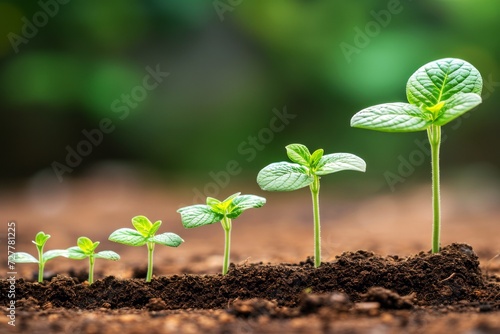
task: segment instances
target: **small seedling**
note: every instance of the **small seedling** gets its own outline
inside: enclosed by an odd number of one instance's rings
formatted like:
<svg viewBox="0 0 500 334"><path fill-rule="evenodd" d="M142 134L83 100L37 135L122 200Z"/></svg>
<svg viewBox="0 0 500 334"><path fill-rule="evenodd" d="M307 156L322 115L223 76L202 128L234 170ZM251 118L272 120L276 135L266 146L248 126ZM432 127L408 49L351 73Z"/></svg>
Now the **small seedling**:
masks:
<svg viewBox="0 0 500 334"><path fill-rule="evenodd" d="M57 249L48 251L44 253L43 250L44 246L47 241L51 236L41 231L37 233L34 241L32 241L35 245L37 249L38 253L38 260L30 254L25 252L17 252L10 255L8 259L10 262L19 263L38 263L39 267L38 276L38 282L43 282L44 272L45 263L53 258L61 256L66 257L68 256L68 252L65 250Z"/></svg>
<svg viewBox="0 0 500 334"><path fill-rule="evenodd" d="M266 202L265 198L253 195L240 195L240 193L236 193L221 201L207 196L206 205L199 204L181 208L177 211L181 214L182 225L186 228L192 228L212 224L220 221L225 233L225 244L223 265L222 274L224 275L228 273L231 239L232 219L237 218L244 211L250 208L258 208L263 206Z"/></svg>
<svg viewBox="0 0 500 334"><path fill-rule="evenodd" d="M109 240L115 242L131 246L140 246L147 245L148 253L148 267L146 279L146 282L150 282L152 277L153 269L153 255L155 244L159 244L172 247L178 247L184 240L176 234L172 233L166 233L155 235L162 223L161 221L157 221L153 224L146 216L137 216L132 218L132 224L136 229L122 228L115 231L109 236Z"/></svg>
<svg viewBox="0 0 500 334"><path fill-rule="evenodd" d="M304 187L309 186L312 196L314 227L314 266L318 268L321 264L321 243L319 203L320 177L321 176L344 170L352 170L364 172L366 168L366 164L364 160L352 154L346 153L338 153L323 155L324 149L318 149L311 154L307 147L301 144L291 144L286 146L287 155L293 163L287 162L281 162L273 163L263 168L259 173L257 177L257 182L263 190L272 191L293 191Z"/></svg>
<svg viewBox="0 0 500 334"><path fill-rule="evenodd" d="M89 257L89 275L88 280L89 284L92 284L94 280L93 279L94 267L95 259L99 258L111 260L116 261L120 259L119 255L113 251L102 251L95 254L95 250L101 242L92 242L89 238L85 237L79 237L77 241L77 246L71 247L67 249L68 253L68 258L73 259L81 260Z"/></svg>
<svg viewBox="0 0 500 334"><path fill-rule="evenodd" d="M441 127L459 117L481 103L482 78L478 70L466 61L453 58L445 58L428 63L417 70L409 79L406 86L406 92L409 103L389 103L376 105L362 110L353 116L350 126L388 132L402 132L427 131L431 149L432 182L433 196L433 223L432 252L437 253L440 249L440 230L441 226L440 207L440 185L439 154L441 139Z"/></svg>

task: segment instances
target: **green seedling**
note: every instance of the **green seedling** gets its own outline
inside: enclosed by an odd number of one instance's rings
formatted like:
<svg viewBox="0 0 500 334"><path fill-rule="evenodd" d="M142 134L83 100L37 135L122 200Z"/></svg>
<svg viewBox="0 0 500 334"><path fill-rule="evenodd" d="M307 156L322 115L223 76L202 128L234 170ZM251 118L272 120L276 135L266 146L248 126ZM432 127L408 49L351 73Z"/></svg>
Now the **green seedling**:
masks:
<svg viewBox="0 0 500 334"><path fill-rule="evenodd" d="M77 241L77 246L71 247L67 249L68 253L68 258L72 259L81 260L89 257L89 275L88 280L89 284L93 283L94 264L96 259L99 258L116 261L120 259L120 256L116 252L107 250L96 253L95 254L95 250L101 242L92 242L89 238L85 237L79 237Z"/></svg>
<svg viewBox="0 0 500 334"><path fill-rule="evenodd" d="M121 228L115 231L109 236L109 240L115 242L131 246L140 246L147 245L148 253L148 267L146 279L146 282L150 282L152 277L153 269L153 256L155 244L159 244L172 247L178 247L184 240L176 234L172 233L166 233L155 235L162 223L161 221L157 221L153 224L146 216L137 216L132 218L132 224L135 229L125 228Z"/></svg>
<svg viewBox="0 0 500 334"><path fill-rule="evenodd" d="M53 258L61 256L66 257L68 256L67 251L58 249L48 251L44 253L43 250L46 242L51 236L41 231L37 233L33 242L37 248L38 254L38 260L30 254L25 252L17 252L10 255L8 259L10 262L19 263L38 263L39 267L38 276L38 282L43 282L45 263Z"/></svg>
<svg viewBox="0 0 500 334"><path fill-rule="evenodd" d="M364 160L352 154L346 153L338 153L323 155L324 149L318 149L311 154L308 148L301 144L291 144L286 146L287 155L293 163L287 162L281 162L273 163L263 168L259 173L257 177L257 182L263 190L272 191L293 191L304 187L309 186L312 196L314 227L314 266L318 268L321 264L321 241L320 218L319 200L320 180L321 176L344 170L352 170L364 172L366 169L366 164Z"/></svg>
<svg viewBox="0 0 500 334"><path fill-rule="evenodd" d="M406 92L409 103L389 103L376 105L362 110L353 116L350 126L388 132L404 132L427 131L431 149L433 221L432 252L437 253L440 249L440 230L441 226L440 205L440 185L439 154L441 139L441 127L459 117L481 103L482 78L478 70L466 61L452 58L445 58L428 63L417 70L409 79L406 86Z"/></svg>
<svg viewBox="0 0 500 334"><path fill-rule="evenodd" d="M238 217L246 210L252 208L258 208L263 206L266 202L265 198L253 195L240 195L240 193L236 193L221 201L207 196L206 205L194 205L181 208L177 211L181 214L182 225L186 228L192 228L212 224L220 221L225 234L225 244L223 265L222 274L227 274L229 266L232 220Z"/></svg>

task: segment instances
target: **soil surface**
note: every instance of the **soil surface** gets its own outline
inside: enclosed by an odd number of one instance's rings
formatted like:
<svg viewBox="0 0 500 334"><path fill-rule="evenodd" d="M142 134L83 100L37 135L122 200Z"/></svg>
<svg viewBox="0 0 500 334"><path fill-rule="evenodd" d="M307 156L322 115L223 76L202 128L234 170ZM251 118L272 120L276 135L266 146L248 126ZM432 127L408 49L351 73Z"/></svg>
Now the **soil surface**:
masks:
<svg viewBox="0 0 500 334"><path fill-rule="evenodd" d="M0 301L3 307L0 332L5 333L378 333L446 333L485 334L500 333L500 245L498 197L491 200L492 193L463 196L460 188L443 187L443 208L443 249L438 255L428 252L430 232L430 200L428 187L417 188L402 194L380 194L367 200L322 194L323 264L318 268L313 268L311 210L307 191L291 195L266 194L255 188L245 192L267 196L268 202L264 208L246 211L234 224L230 271L226 276L221 275L223 232L218 224L198 229L184 230L175 208L190 204L191 194L165 192L165 185L133 183L129 174L104 185L104 179L93 178L71 184L65 194L46 194L34 199L30 189L0 193L0 210L8 215L1 220L16 222L16 250L35 253L31 240L40 229L52 235L45 250L74 246L77 236L84 235L102 243L97 250L113 249L122 256L119 262L97 259L94 285L87 284L86 261L56 259L47 263L45 282L36 283L36 265L20 264L16 266L15 299L8 298L11 285L4 273L0 282ZM156 247L153 281L145 283L146 248L128 247L107 241L107 236L118 227L129 227L131 217L138 214L164 220L159 232L176 232L187 241L178 248ZM8 324L8 304L15 300L15 327ZM56 207L51 207L50 195L60 201Z"/></svg>

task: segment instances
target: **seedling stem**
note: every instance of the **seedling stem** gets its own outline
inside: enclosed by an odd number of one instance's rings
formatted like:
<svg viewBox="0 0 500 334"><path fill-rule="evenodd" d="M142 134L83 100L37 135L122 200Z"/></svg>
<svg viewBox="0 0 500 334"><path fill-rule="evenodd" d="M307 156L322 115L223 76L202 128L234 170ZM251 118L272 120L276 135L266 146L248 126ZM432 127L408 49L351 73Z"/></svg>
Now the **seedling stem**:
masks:
<svg viewBox="0 0 500 334"><path fill-rule="evenodd" d="M224 217L222 221L222 226L225 232L225 245L224 254L223 269L222 271L223 275L227 274L229 267L229 258L231 243L231 233L232 223L230 218L226 217Z"/></svg>
<svg viewBox="0 0 500 334"><path fill-rule="evenodd" d="M320 190L319 176L314 175L314 180L312 184L311 182L310 188L312 196L313 211L314 225L314 245L315 249L314 254L314 266L318 268L321 264L321 231L320 222L319 199L319 188Z"/></svg>
<svg viewBox="0 0 500 334"><path fill-rule="evenodd" d="M440 249L440 228L441 224L440 209L440 180L439 157L441 138L441 126L437 125L431 125L428 129L428 135L431 148L432 180L433 211L433 224L432 247L432 253L438 253Z"/></svg>

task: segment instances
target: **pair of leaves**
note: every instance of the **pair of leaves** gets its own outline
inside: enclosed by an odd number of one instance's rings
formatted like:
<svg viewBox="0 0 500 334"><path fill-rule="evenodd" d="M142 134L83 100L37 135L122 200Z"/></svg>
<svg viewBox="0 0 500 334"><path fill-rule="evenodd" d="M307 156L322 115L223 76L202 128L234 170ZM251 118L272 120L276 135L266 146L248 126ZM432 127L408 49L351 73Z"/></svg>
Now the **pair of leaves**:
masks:
<svg viewBox="0 0 500 334"><path fill-rule="evenodd" d="M120 256L116 252L107 250L108 251L102 251L95 254L95 250L101 242L92 242L90 238L84 237L80 237L77 241L77 246L71 247L67 249L69 259L75 259L79 260L84 259L90 257L97 258L101 258L115 261L120 259Z"/></svg>
<svg viewBox="0 0 500 334"><path fill-rule="evenodd" d="M232 219L236 218L246 210L252 208L258 208L263 206L266 202L265 198L253 195L242 195L238 192L230 196L223 201L220 201L214 198L207 197L207 205L198 204L181 208L177 211L181 214L182 225L186 228L193 228L221 221L225 217Z"/></svg>
<svg viewBox="0 0 500 334"><path fill-rule="evenodd" d="M406 92L409 103L389 103L377 105L364 109L354 115L351 121L351 126L361 128L390 132L408 132L425 130L432 125L442 126L454 120L481 103L482 78L478 70L469 63L463 60L452 58L446 58L428 63L417 70L409 79L407 83Z"/></svg>
<svg viewBox="0 0 500 334"><path fill-rule="evenodd" d="M58 249L48 251L42 254L42 259L41 259L37 259L29 253L23 252L18 252L14 253L9 256L9 261L16 263L39 263L41 260L44 264L48 261L54 258L59 256L68 257L68 253L67 250L62 250ZM41 231L36 234L34 242L32 241L35 245L38 251L42 252L43 248L47 241L51 236Z"/></svg>
<svg viewBox="0 0 500 334"><path fill-rule="evenodd" d="M311 154L307 147L301 144L291 144L286 146L287 155L293 163L287 162L281 162L273 163L263 168L259 173L257 177L257 182L263 190L272 191L293 191L308 186L313 182L315 176L320 176L329 174L344 170L352 170L364 172L366 169L366 164L364 160L352 154L346 153L338 153L323 155L323 149L319 149Z"/></svg>
<svg viewBox="0 0 500 334"><path fill-rule="evenodd" d="M184 240L176 234L172 233L166 233L155 235L162 223L161 221L157 221L153 224L146 216L137 216L132 218L132 224L135 229L126 228L122 228L115 231L109 236L109 240L120 243L132 246L142 246L149 242L177 248Z"/></svg>
<svg viewBox="0 0 500 334"><path fill-rule="evenodd" d="M25 252L18 252L11 254L9 257L9 261L16 263L40 263L38 262L40 261L30 254ZM50 260L56 257L62 256L64 257L68 257L68 250L57 249L55 250L50 250L44 253L43 254L43 263L45 263Z"/></svg>

